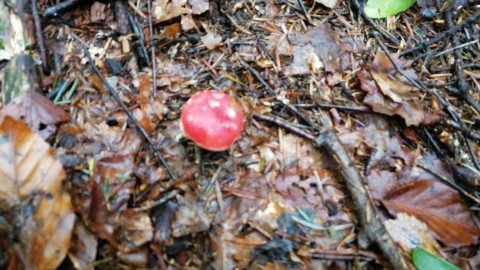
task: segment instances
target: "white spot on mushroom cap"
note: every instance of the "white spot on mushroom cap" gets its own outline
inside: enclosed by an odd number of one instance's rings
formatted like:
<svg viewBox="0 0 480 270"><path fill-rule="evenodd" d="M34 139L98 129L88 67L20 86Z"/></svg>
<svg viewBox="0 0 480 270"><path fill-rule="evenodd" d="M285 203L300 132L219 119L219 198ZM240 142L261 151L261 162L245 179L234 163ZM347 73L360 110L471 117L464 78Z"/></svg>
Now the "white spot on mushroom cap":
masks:
<svg viewBox="0 0 480 270"><path fill-rule="evenodd" d="M195 119L194 118L192 115L188 115L187 114L186 121L191 122Z"/></svg>
<svg viewBox="0 0 480 270"><path fill-rule="evenodd" d="M230 108L228 108L226 112L227 116L232 119L234 119L235 118L237 113L236 112L234 109Z"/></svg>
<svg viewBox="0 0 480 270"><path fill-rule="evenodd" d="M225 95L222 93L215 93L211 95L214 97L213 98L217 99L221 99L224 98Z"/></svg>
<svg viewBox="0 0 480 270"><path fill-rule="evenodd" d="M213 100L209 100L208 102L210 107L213 108L221 107L219 106L221 105L219 101Z"/></svg>
<svg viewBox="0 0 480 270"><path fill-rule="evenodd" d="M224 122L226 123L222 123L222 127L224 127L226 129L230 129L234 131L238 130L238 125L232 122Z"/></svg>

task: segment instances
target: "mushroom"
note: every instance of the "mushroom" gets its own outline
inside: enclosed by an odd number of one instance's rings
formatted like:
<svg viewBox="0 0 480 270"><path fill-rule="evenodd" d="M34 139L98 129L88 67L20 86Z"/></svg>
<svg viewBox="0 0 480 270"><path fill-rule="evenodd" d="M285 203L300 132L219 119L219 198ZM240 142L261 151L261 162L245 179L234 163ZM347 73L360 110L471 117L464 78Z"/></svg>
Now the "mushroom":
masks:
<svg viewBox="0 0 480 270"><path fill-rule="evenodd" d="M243 130L244 124L244 114L240 105L231 97L225 93L213 90L209 90L195 94L188 100L181 113L181 126L185 136L193 141L202 148L212 151L222 151L228 149L240 136Z"/></svg>

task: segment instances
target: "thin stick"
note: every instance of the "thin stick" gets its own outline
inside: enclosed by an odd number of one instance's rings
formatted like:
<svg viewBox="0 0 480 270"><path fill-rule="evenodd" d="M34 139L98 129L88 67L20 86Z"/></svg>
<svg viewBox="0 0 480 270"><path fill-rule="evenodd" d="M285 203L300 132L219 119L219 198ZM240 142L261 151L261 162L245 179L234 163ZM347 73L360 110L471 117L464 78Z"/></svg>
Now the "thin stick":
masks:
<svg viewBox="0 0 480 270"><path fill-rule="evenodd" d="M467 18L461 23L447 30L436 36L428 41L423 42L415 47L404 51L401 53L401 57L402 56L424 49L441 40L454 34L461 29L470 25L476 22L480 19L480 14L478 11L477 14L470 16Z"/></svg>
<svg viewBox="0 0 480 270"><path fill-rule="evenodd" d="M149 39L151 53L152 73L153 80L152 83L152 93L153 97L156 97L157 87L157 76L156 61L156 57L154 40L153 27L152 16L151 7L152 5L151 0L147 0L148 14L148 19L150 36Z"/></svg>
<svg viewBox="0 0 480 270"><path fill-rule="evenodd" d="M31 3L32 14L34 19L35 29L37 41L39 49L40 56L42 61L42 66L43 72L47 72L49 69L47 59L47 50L46 48L44 39L42 26L37 4L37 0L32 0Z"/></svg>
<svg viewBox="0 0 480 270"><path fill-rule="evenodd" d="M44 17L54 17L58 16L62 13L71 8L82 1L83 0L67 0L51 7L46 8L44 12Z"/></svg>
<svg viewBox="0 0 480 270"><path fill-rule="evenodd" d="M355 7L366 23L373 27L376 31L380 33L390 42L399 47L400 43L391 33L390 33L386 31L381 28L371 19L365 13L362 6L360 4L358 0L353 0L353 3Z"/></svg>
<svg viewBox="0 0 480 270"><path fill-rule="evenodd" d="M258 71L246 63L242 63L254 76L265 88L269 93L270 95L275 96L276 94L272 87L270 87L263 78ZM312 122L300 112L293 106L288 104L282 103L281 104L304 121L306 123L319 132L319 128Z"/></svg>

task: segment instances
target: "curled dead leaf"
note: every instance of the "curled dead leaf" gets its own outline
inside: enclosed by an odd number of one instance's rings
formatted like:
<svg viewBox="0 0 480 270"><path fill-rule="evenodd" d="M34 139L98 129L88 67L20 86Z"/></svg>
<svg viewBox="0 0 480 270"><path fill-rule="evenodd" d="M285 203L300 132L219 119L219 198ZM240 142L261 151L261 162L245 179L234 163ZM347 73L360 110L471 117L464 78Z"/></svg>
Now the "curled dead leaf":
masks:
<svg viewBox="0 0 480 270"><path fill-rule="evenodd" d="M0 240L8 245L14 246L16 256L20 258L26 269L55 269L63 260L69 248L75 219L69 194L63 189L62 184L65 174L60 162L53 157L53 151L47 143L39 136L35 134L24 124L10 117L6 116L0 124L0 210L3 214L5 224L0 227L0 234L6 234L10 236Z"/></svg>

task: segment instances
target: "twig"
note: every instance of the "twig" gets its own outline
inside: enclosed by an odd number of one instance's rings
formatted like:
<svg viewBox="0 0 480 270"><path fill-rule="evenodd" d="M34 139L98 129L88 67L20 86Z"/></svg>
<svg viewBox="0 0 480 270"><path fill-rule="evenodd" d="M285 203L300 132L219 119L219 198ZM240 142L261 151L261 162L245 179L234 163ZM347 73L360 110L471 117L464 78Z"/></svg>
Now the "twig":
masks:
<svg viewBox="0 0 480 270"><path fill-rule="evenodd" d="M135 212L140 212L148 210L156 207L164 203L178 195L180 191L178 189L174 189L166 195L157 200L152 203L139 207L131 209Z"/></svg>
<svg viewBox="0 0 480 270"><path fill-rule="evenodd" d="M376 113L369 108L367 107L356 107L346 106L331 104L323 104L319 102L315 101L314 101L316 105L317 106L321 108L328 109L338 109L348 111L364 113Z"/></svg>
<svg viewBox="0 0 480 270"><path fill-rule="evenodd" d="M458 45L455 47L442 51L434 55L430 58L430 60L434 58L438 57L444 54L455 50L460 49L467 46L472 45L480 41L478 40L480 39L477 39L470 41L466 43L459 45ZM462 65L463 67L466 65Z"/></svg>
<svg viewBox="0 0 480 270"><path fill-rule="evenodd" d="M257 70L252 67L246 63L242 63L252 74L265 88L269 93L270 95L275 96L276 96L276 94L274 90L266 82ZM290 104L281 103L281 104L294 114L298 116L298 117L317 131L319 131L319 128L312 122L300 112L293 106L289 105Z"/></svg>
<svg viewBox="0 0 480 270"><path fill-rule="evenodd" d="M156 57L154 41L153 27L152 16L151 8L152 4L151 0L147 0L148 13L149 33L150 34L149 41L151 53L152 73L153 80L152 81L152 93L153 97L156 97L157 87L157 76L156 61Z"/></svg>
<svg viewBox="0 0 480 270"><path fill-rule="evenodd" d="M37 4L37 0L31 0L31 5L32 13L34 20L36 36L40 55L40 57L42 61L42 66L43 72L45 72L46 73L49 69L47 58L47 50L45 46L45 42L43 34L43 31L41 23L41 19L39 13Z"/></svg>
<svg viewBox="0 0 480 270"><path fill-rule="evenodd" d="M463 61L460 48L458 50L459 42L460 44L458 35L453 35L452 40L452 44L454 48L458 48L453 50L454 52L455 63L454 68L455 72L457 76L457 81L459 88L461 94L464 94L468 87L465 78L465 74L464 74L462 66L463 66ZM449 10L445 12L446 19L448 27L451 28L455 26L452 20L452 12L453 11Z"/></svg>
<svg viewBox="0 0 480 270"><path fill-rule="evenodd" d="M428 41L423 42L415 47L404 51L401 54L401 56L406 56L404 55L410 54L419 50L422 50L443 39L454 34L461 29L470 25L477 22L480 18L480 13L477 12L475 15L470 16L467 18L461 23L447 30L436 36Z"/></svg>
<svg viewBox="0 0 480 270"><path fill-rule="evenodd" d="M54 17L58 16L62 13L71 8L77 4L82 2L82 0L67 0L51 7L46 8L44 12L44 17Z"/></svg>
<svg viewBox="0 0 480 270"><path fill-rule="evenodd" d="M365 181L349 158L348 154L338 138L332 129L331 122L325 112L321 111L320 120L323 129L317 137L302 131L278 119L257 114L252 114L255 118L271 122L287 129L313 142L316 147L324 149L328 155L332 156L338 165L340 172L354 203L359 220L369 239L376 242L394 269L413 269L413 267L403 256L381 222L378 214L364 186Z"/></svg>
<svg viewBox="0 0 480 270"><path fill-rule="evenodd" d="M424 165L420 163L417 163L416 166L426 171L441 180L441 182L467 197L477 204L480 204L480 200L474 196L473 196L467 192L461 187L459 186L455 183L450 181L443 176L432 170L427 166Z"/></svg>
<svg viewBox="0 0 480 270"><path fill-rule="evenodd" d="M382 34L389 42L394 44L399 47L400 43L391 33L387 32L381 28L366 15L363 9L363 8L358 1L359 0L353 0L353 3L358 12L362 17L366 23L373 27L376 31Z"/></svg>
<svg viewBox="0 0 480 270"><path fill-rule="evenodd" d="M94 72L98 76L109 92L119 104L127 114L130 119L135 125L142 135L147 141L152 148L155 154L165 168L171 180L177 179L177 177L171 169L170 167L163 157L156 145L145 130L138 121L130 110L118 95L113 88L108 82L101 72L97 68L88 50L88 48L82 41L84 51ZM78 40L81 39L73 34L71 35Z"/></svg>
<svg viewBox="0 0 480 270"><path fill-rule="evenodd" d="M303 2L303 0L297 0L297 2L300 8L308 23L312 24L312 22L308 11L305 6Z"/></svg>
<svg viewBox="0 0 480 270"><path fill-rule="evenodd" d="M138 46L141 48L136 52L141 55L139 55L140 63L142 66L149 65L150 63L150 58L148 54L148 52L145 45L145 41L143 33L143 31L141 31L137 21L135 20L134 16L130 13L128 13L128 18L133 32L136 39L134 43L134 46Z"/></svg>

